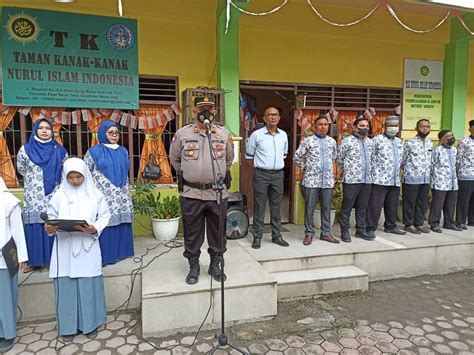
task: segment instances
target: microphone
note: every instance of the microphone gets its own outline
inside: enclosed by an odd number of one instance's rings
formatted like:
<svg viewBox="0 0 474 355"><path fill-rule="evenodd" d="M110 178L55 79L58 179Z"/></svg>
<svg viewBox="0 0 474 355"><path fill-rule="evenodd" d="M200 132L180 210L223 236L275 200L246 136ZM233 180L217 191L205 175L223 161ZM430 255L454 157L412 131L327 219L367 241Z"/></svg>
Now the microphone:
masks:
<svg viewBox="0 0 474 355"><path fill-rule="evenodd" d="M49 221L49 217L47 213L46 212L42 212L41 214L40 212L40 216L41 220L42 220L46 223L50 222Z"/></svg>
<svg viewBox="0 0 474 355"><path fill-rule="evenodd" d="M206 129L206 134L210 134L211 132L211 122L208 118L204 119L203 124L205 125Z"/></svg>

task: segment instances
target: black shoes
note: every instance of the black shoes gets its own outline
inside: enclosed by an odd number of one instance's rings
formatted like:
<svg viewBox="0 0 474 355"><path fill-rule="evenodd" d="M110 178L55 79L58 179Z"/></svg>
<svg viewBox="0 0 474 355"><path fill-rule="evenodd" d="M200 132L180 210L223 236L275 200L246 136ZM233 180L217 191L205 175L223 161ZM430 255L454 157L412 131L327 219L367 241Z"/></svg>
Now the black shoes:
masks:
<svg viewBox="0 0 474 355"><path fill-rule="evenodd" d="M372 232L368 232L356 231L355 236L356 238L360 238L369 241L373 241L375 238L375 233L371 231Z"/></svg>
<svg viewBox="0 0 474 355"><path fill-rule="evenodd" d="M418 234L418 235L422 233L419 229L412 225L408 226L405 226L404 230L407 232L411 233L412 234Z"/></svg>
<svg viewBox="0 0 474 355"><path fill-rule="evenodd" d="M430 229L423 226L415 226L416 229L423 233L430 233Z"/></svg>
<svg viewBox="0 0 474 355"><path fill-rule="evenodd" d="M462 229L463 230L467 230L467 226L464 224L456 224L457 227Z"/></svg>
<svg viewBox="0 0 474 355"><path fill-rule="evenodd" d="M399 229L398 227L393 227L395 228L384 228L384 232L399 235L404 235L408 232Z"/></svg>
<svg viewBox="0 0 474 355"><path fill-rule="evenodd" d="M462 231L463 229L454 224L450 225L445 224L444 223L443 228L452 230L457 231Z"/></svg>
<svg viewBox="0 0 474 355"><path fill-rule="evenodd" d="M442 229L438 226L431 226L431 231L435 232L436 233L442 233Z"/></svg>
<svg viewBox="0 0 474 355"><path fill-rule="evenodd" d="M341 240L344 242L351 242L351 239L350 234L348 230L342 230L341 233Z"/></svg>
<svg viewBox="0 0 474 355"><path fill-rule="evenodd" d="M69 343L73 341L75 337L75 334L71 335L63 335L62 337L62 341L65 343Z"/></svg>
<svg viewBox="0 0 474 355"><path fill-rule="evenodd" d="M98 333L96 328L95 330L94 328L94 330L84 335L89 339L94 339L96 338Z"/></svg>
<svg viewBox="0 0 474 355"><path fill-rule="evenodd" d="M254 237L252 244L252 248L255 249L259 249L261 246L261 238L256 238Z"/></svg>
<svg viewBox="0 0 474 355"><path fill-rule="evenodd" d="M280 235L280 237L274 238L271 239L272 243L276 244L283 247L288 247L289 245L288 241L287 243Z"/></svg>
<svg viewBox="0 0 474 355"><path fill-rule="evenodd" d="M12 349L14 345L14 340L16 339L12 338L14 339L2 339L0 342L0 353L4 353L7 352Z"/></svg>
<svg viewBox="0 0 474 355"><path fill-rule="evenodd" d="M188 259L190 269L186 278L186 283L191 285L196 284L199 280L200 268L199 261L199 257L193 257Z"/></svg>
<svg viewBox="0 0 474 355"><path fill-rule="evenodd" d="M211 260L210 265L208 270L208 274L212 276L215 281L220 282L221 282L222 278L225 282L227 280L226 275L222 273L220 265L222 261L222 256L218 255L212 255L210 256Z"/></svg>

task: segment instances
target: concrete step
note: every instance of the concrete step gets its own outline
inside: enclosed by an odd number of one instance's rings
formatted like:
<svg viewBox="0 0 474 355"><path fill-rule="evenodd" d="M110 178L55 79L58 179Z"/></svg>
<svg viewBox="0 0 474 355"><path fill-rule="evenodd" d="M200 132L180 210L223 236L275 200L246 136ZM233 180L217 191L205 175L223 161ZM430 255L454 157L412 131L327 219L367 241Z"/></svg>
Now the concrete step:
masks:
<svg viewBox="0 0 474 355"><path fill-rule="evenodd" d="M142 328L144 337L152 337L165 336L179 332L195 331L203 321L209 308L209 315L204 323L203 329L211 329L220 327L221 315L221 297L220 283L213 281L211 290L211 279L207 272L207 265L201 264L200 281L194 285L187 285L184 280L189 268L185 262L179 262L167 267L163 267L157 270L144 270L142 274ZM225 283L225 313L226 325L263 320L273 317L277 314L277 283L271 274L260 266L256 261L249 262L227 263L225 271L228 279Z"/></svg>
<svg viewBox="0 0 474 355"><path fill-rule="evenodd" d="M272 273L279 272L305 270L309 269L334 267L352 265L354 264L354 255L348 251L340 248L337 250L337 245L330 245L329 243L323 247L334 249L337 252L329 254L320 253L318 249L314 254L298 255L293 255L289 258L278 258L271 260L260 260L260 264L268 271Z"/></svg>
<svg viewBox="0 0 474 355"><path fill-rule="evenodd" d="M272 273L278 283L278 299L283 299L294 298L348 291L368 291L368 273L353 265L321 268L289 271L277 272Z"/></svg>

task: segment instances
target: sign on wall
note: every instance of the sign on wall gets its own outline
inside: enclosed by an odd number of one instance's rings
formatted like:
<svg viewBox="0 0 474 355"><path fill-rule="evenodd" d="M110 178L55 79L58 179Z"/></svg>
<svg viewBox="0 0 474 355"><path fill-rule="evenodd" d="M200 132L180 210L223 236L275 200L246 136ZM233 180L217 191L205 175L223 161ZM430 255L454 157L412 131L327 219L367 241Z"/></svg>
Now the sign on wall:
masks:
<svg viewBox="0 0 474 355"><path fill-rule="evenodd" d="M138 54L137 20L22 8L2 7L2 69L3 105L96 108L137 109L139 105Z"/></svg>
<svg viewBox="0 0 474 355"><path fill-rule="evenodd" d="M442 109L443 70L443 61L437 61L408 59L404 59L404 66L403 106L403 125L404 129L415 129L416 122L420 119L425 118L430 120L432 130L439 130L441 125Z"/></svg>

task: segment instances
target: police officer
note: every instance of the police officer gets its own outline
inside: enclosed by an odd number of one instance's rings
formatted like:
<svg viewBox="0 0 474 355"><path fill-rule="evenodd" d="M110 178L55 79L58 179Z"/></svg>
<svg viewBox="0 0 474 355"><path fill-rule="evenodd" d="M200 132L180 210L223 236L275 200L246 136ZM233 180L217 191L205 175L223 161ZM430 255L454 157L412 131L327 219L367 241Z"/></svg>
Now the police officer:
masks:
<svg viewBox="0 0 474 355"><path fill-rule="evenodd" d="M214 178L212 164L213 164L217 180L224 179L234 157L233 145L230 134L223 128L213 123L213 119L217 112L214 97L209 95L196 97L194 101L196 117L196 121L178 130L173 138L170 149L170 161L178 175L178 180L181 180L181 205L183 220L185 250L183 254L188 260L190 269L185 281L189 284L196 284L199 278L200 268L199 263L200 249L204 241L204 235L206 231L211 261L208 272L216 281L221 281L221 276L225 280L226 276L221 274L220 263L226 249L225 228L225 219L227 208L228 191L225 185L223 187L221 204L218 204L216 192L212 189ZM210 136L212 150L210 153L209 140L205 123L209 122Z"/></svg>

